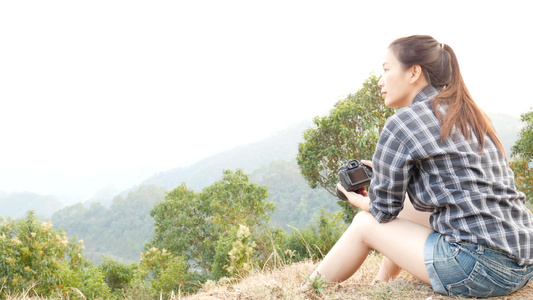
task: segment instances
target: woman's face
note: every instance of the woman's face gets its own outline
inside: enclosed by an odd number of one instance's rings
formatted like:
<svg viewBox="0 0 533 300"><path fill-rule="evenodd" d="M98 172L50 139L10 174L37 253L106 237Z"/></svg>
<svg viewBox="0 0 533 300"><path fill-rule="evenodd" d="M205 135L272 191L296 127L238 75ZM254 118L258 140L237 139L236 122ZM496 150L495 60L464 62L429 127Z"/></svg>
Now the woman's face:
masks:
<svg viewBox="0 0 533 300"><path fill-rule="evenodd" d="M393 52L389 49L387 52L383 66L384 72L379 84L381 88L382 97L384 98L386 107L405 107L410 105L414 97L411 92L413 88L411 82L412 74L409 67L407 70L403 70L402 65Z"/></svg>

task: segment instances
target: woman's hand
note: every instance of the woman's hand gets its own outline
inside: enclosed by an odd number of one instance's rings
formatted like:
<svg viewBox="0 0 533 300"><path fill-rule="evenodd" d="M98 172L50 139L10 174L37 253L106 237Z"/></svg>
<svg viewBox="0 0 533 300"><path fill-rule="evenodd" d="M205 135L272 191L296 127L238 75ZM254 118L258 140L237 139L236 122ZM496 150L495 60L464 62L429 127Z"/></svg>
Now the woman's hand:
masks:
<svg viewBox="0 0 533 300"><path fill-rule="evenodd" d="M369 203L370 201L366 187L361 187L358 191L354 192L349 192L343 187L341 183L338 183L337 189L345 195L349 203L365 211L369 211ZM372 168L373 164L372 161L364 160L359 161L368 167Z"/></svg>
<svg viewBox="0 0 533 300"><path fill-rule="evenodd" d="M371 168L373 167L373 165L372 161L365 160L361 160L361 163Z"/></svg>
<svg viewBox="0 0 533 300"><path fill-rule="evenodd" d="M337 187L339 191L343 193L346 197L347 198L349 203L365 211L369 211L369 202L370 202L367 191L366 192L366 187L361 187L357 192L349 192L343 187L341 183L338 183Z"/></svg>

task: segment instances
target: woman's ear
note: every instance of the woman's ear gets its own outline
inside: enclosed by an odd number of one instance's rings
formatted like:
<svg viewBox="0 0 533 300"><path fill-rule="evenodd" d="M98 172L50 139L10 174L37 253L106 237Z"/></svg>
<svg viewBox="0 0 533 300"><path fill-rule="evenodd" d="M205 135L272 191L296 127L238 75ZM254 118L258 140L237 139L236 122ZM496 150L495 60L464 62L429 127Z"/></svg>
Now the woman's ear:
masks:
<svg viewBox="0 0 533 300"><path fill-rule="evenodd" d="M421 65L415 65L410 67L409 72L410 78L410 82L412 83L416 82L421 76L423 79L422 72L422 68L419 66Z"/></svg>

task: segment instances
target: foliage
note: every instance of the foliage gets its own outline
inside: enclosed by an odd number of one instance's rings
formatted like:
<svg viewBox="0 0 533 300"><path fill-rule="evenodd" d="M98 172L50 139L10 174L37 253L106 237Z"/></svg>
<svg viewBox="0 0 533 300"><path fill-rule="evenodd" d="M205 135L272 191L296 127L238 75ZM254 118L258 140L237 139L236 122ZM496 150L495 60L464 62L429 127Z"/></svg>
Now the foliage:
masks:
<svg viewBox="0 0 533 300"><path fill-rule="evenodd" d="M104 280L115 296L120 297L123 293L132 280L134 275L134 271L137 267L136 264L132 264L128 265L104 256L101 262L98 267L104 276Z"/></svg>
<svg viewBox="0 0 533 300"><path fill-rule="evenodd" d="M83 299L87 298L92 299L107 299L111 298L111 294L110 290L105 281L104 276L98 267L90 264L88 266L80 270L68 270L69 276L67 276L75 279L72 285L72 290L78 289L81 295L77 294Z"/></svg>
<svg viewBox="0 0 533 300"><path fill-rule="evenodd" d="M532 206L533 204L533 168L527 163L525 159L520 158L509 163L515 174L515 182L517 189L525 193L526 197L529 201Z"/></svg>
<svg viewBox="0 0 533 300"><path fill-rule="evenodd" d="M227 269L227 265L229 260L228 255L232 248L232 244L236 237L236 228L232 228L229 234L223 236L218 239L215 251L215 255L211 271L211 277L214 281L224 277L231 277L231 276Z"/></svg>
<svg viewBox="0 0 533 300"><path fill-rule="evenodd" d="M280 229L270 228L261 232L253 232L246 226L241 225L233 228L230 232L218 241L215 262L213 266L214 280L222 277L241 278L254 269L272 269L287 263L303 261L310 259L319 260L330 250L346 229L346 225L342 219L342 212L330 213L321 208L317 217L308 225L301 230L296 230L290 233L286 233Z"/></svg>
<svg viewBox="0 0 533 300"><path fill-rule="evenodd" d="M530 111L521 115L521 121L524 123L524 127L520 131L518 135L519 137L511 149L512 151L511 156L516 157L520 157L528 163L533 163L533 108Z"/></svg>
<svg viewBox="0 0 533 300"><path fill-rule="evenodd" d="M103 254L118 257L129 262L138 261L140 254L144 249L144 245L153 235L154 230L153 219L149 216L150 209L164 198L166 192L164 188L148 185L143 185L131 191L124 197L119 195L114 198L111 207L107 208L98 203L92 203L88 208L80 203L62 209L52 216L52 221L63 228L70 236L78 236L84 240L87 247L86 254L92 261L98 263Z"/></svg>
<svg viewBox="0 0 533 300"><path fill-rule="evenodd" d="M273 202L276 206L276 210L271 219L270 226L280 226L287 230L292 230L288 225L297 228L304 228L314 219L319 215L321 207L330 212L334 212L339 210L337 203L338 198L331 195L323 189L311 189L303 177L301 176L299 168L295 160L287 161L280 160L274 161L260 169L254 171L251 175L251 179L259 184L269 186L269 195L267 201Z"/></svg>
<svg viewBox="0 0 533 300"><path fill-rule="evenodd" d="M528 112L521 115L521 120L525 123L523 128L520 130L518 138L512 148L511 156L515 158L515 160L510 162L511 167L515 175L516 185L519 190L525 193L529 202L533 207L533 127L533 109Z"/></svg>
<svg viewBox="0 0 533 300"><path fill-rule="evenodd" d="M314 294L318 294L323 295L326 290L327 284L328 286L328 281L322 276L315 276L311 281L310 287Z"/></svg>
<svg viewBox="0 0 533 300"><path fill-rule="evenodd" d="M35 218L33 211L29 211L25 218L14 220L10 218L4 219L0 218L0 278L2 282L2 289L4 293L9 294L21 293L30 290L38 296L68 298L76 299L80 296L77 290L87 297L94 298L107 298L111 295L109 289L105 283L101 271L90 265L82 253L83 241L75 242L70 241L64 232L59 232L53 229L51 222L41 223Z"/></svg>
<svg viewBox="0 0 533 300"><path fill-rule="evenodd" d="M148 247L168 248L168 251L185 256L187 261L192 262L206 274L210 273L216 254L217 242L234 228L240 224L245 226L258 228L265 227L274 208L274 204L264 201L268 197L267 188L250 182L249 176L241 170L232 171L224 170L222 179L205 188L199 193L194 192L182 184L168 194L163 201L154 206L151 214L155 221L155 234Z"/></svg>
<svg viewBox="0 0 533 300"><path fill-rule="evenodd" d="M335 196L335 187L339 180L337 173L338 168L346 161L352 159L371 159L381 131L387 118L393 114L395 110L384 105L378 83L380 78L372 74L363 84L362 88L354 95L350 94L347 98L336 103L334 107L327 116L314 118L315 128L309 128L304 133L303 140L298 147L297 163L300 167L302 176L306 179L312 188L322 187ZM353 216L353 210L339 201L345 213L345 220L349 222Z"/></svg>
<svg viewBox="0 0 533 300"><path fill-rule="evenodd" d="M130 297L139 296L139 292L135 289L144 289L144 292L154 299L165 294L168 299L172 294L181 291L189 291L196 290L196 286L189 281L190 277L189 269L189 265L183 256L176 256L164 249L160 249L153 247L141 255L141 259L138 267L135 271L134 278L131 285L132 287L127 293Z"/></svg>
<svg viewBox="0 0 533 300"><path fill-rule="evenodd" d="M154 206L150 213L154 219L155 227L155 233L149 245L153 247L164 248L173 253L178 253L185 256L188 261L195 261L198 265L205 266L205 256L212 244L215 234L208 219L210 215L209 203L198 197L194 191L189 190L184 183L167 194L164 200Z"/></svg>
<svg viewBox="0 0 533 300"><path fill-rule="evenodd" d="M319 260L325 256L342 235L346 229L346 225L342 218L342 212L332 213L327 213L323 210L321 210L320 214L314 222L305 228L301 230L294 231L286 236L283 247L286 254L290 254L290 259L292 262L303 261L307 259Z"/></svg>
<svg viewBox="0 0 533 300"><path fill-rule="evenodd" d="M256 265L263 270L270 269L274 269L290 261L284 253L285 252L284 245L287 235L285 231L280 228L270 227L268 229L253 233L254 241L256 244L254 256L255 265Z"/></svg>
<svg viewBox="0 0 533 300"><path fill-rule="evenodd" d="M255 226L266 225L270 219L270 215L275 209L274 205L265 201L268 197L268 193L267 188L250 182L249 176L240 169L234 172L228 170L224 170L222 179L203 189L199 197L210 202L211 216L211 221L217 225L218 229L222 229L227 232L227 225L238 225Z"/></svg>
<svg viewBox="0 0 533 300"><path fill-rule="evenodd" d="M252 257L255 252L256 244L251 237L250 227L239 225L238 227L234 227L228 235L218 241L215 259L213 267L213 271L215 278L228 277L242 277L250 272L253 268L254 263Z"/></svg>

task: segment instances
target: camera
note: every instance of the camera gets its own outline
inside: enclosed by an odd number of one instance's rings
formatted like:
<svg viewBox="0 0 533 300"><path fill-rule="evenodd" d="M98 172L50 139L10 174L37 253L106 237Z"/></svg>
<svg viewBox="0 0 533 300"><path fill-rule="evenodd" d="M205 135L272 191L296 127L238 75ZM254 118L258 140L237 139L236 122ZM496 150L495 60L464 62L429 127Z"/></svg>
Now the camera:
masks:
<svg viewBox="0 0 533 300"><path fill-rule="evenodd" d="M356 192L362 187L369 185L373 174L372 168L365 165L354 159L348 161L338 169L338 173L340 180L341 185L349 192ZM347 199L343 192L342 192L337 189L336 192L338 197L342 200L347 201Z"/></svg>

